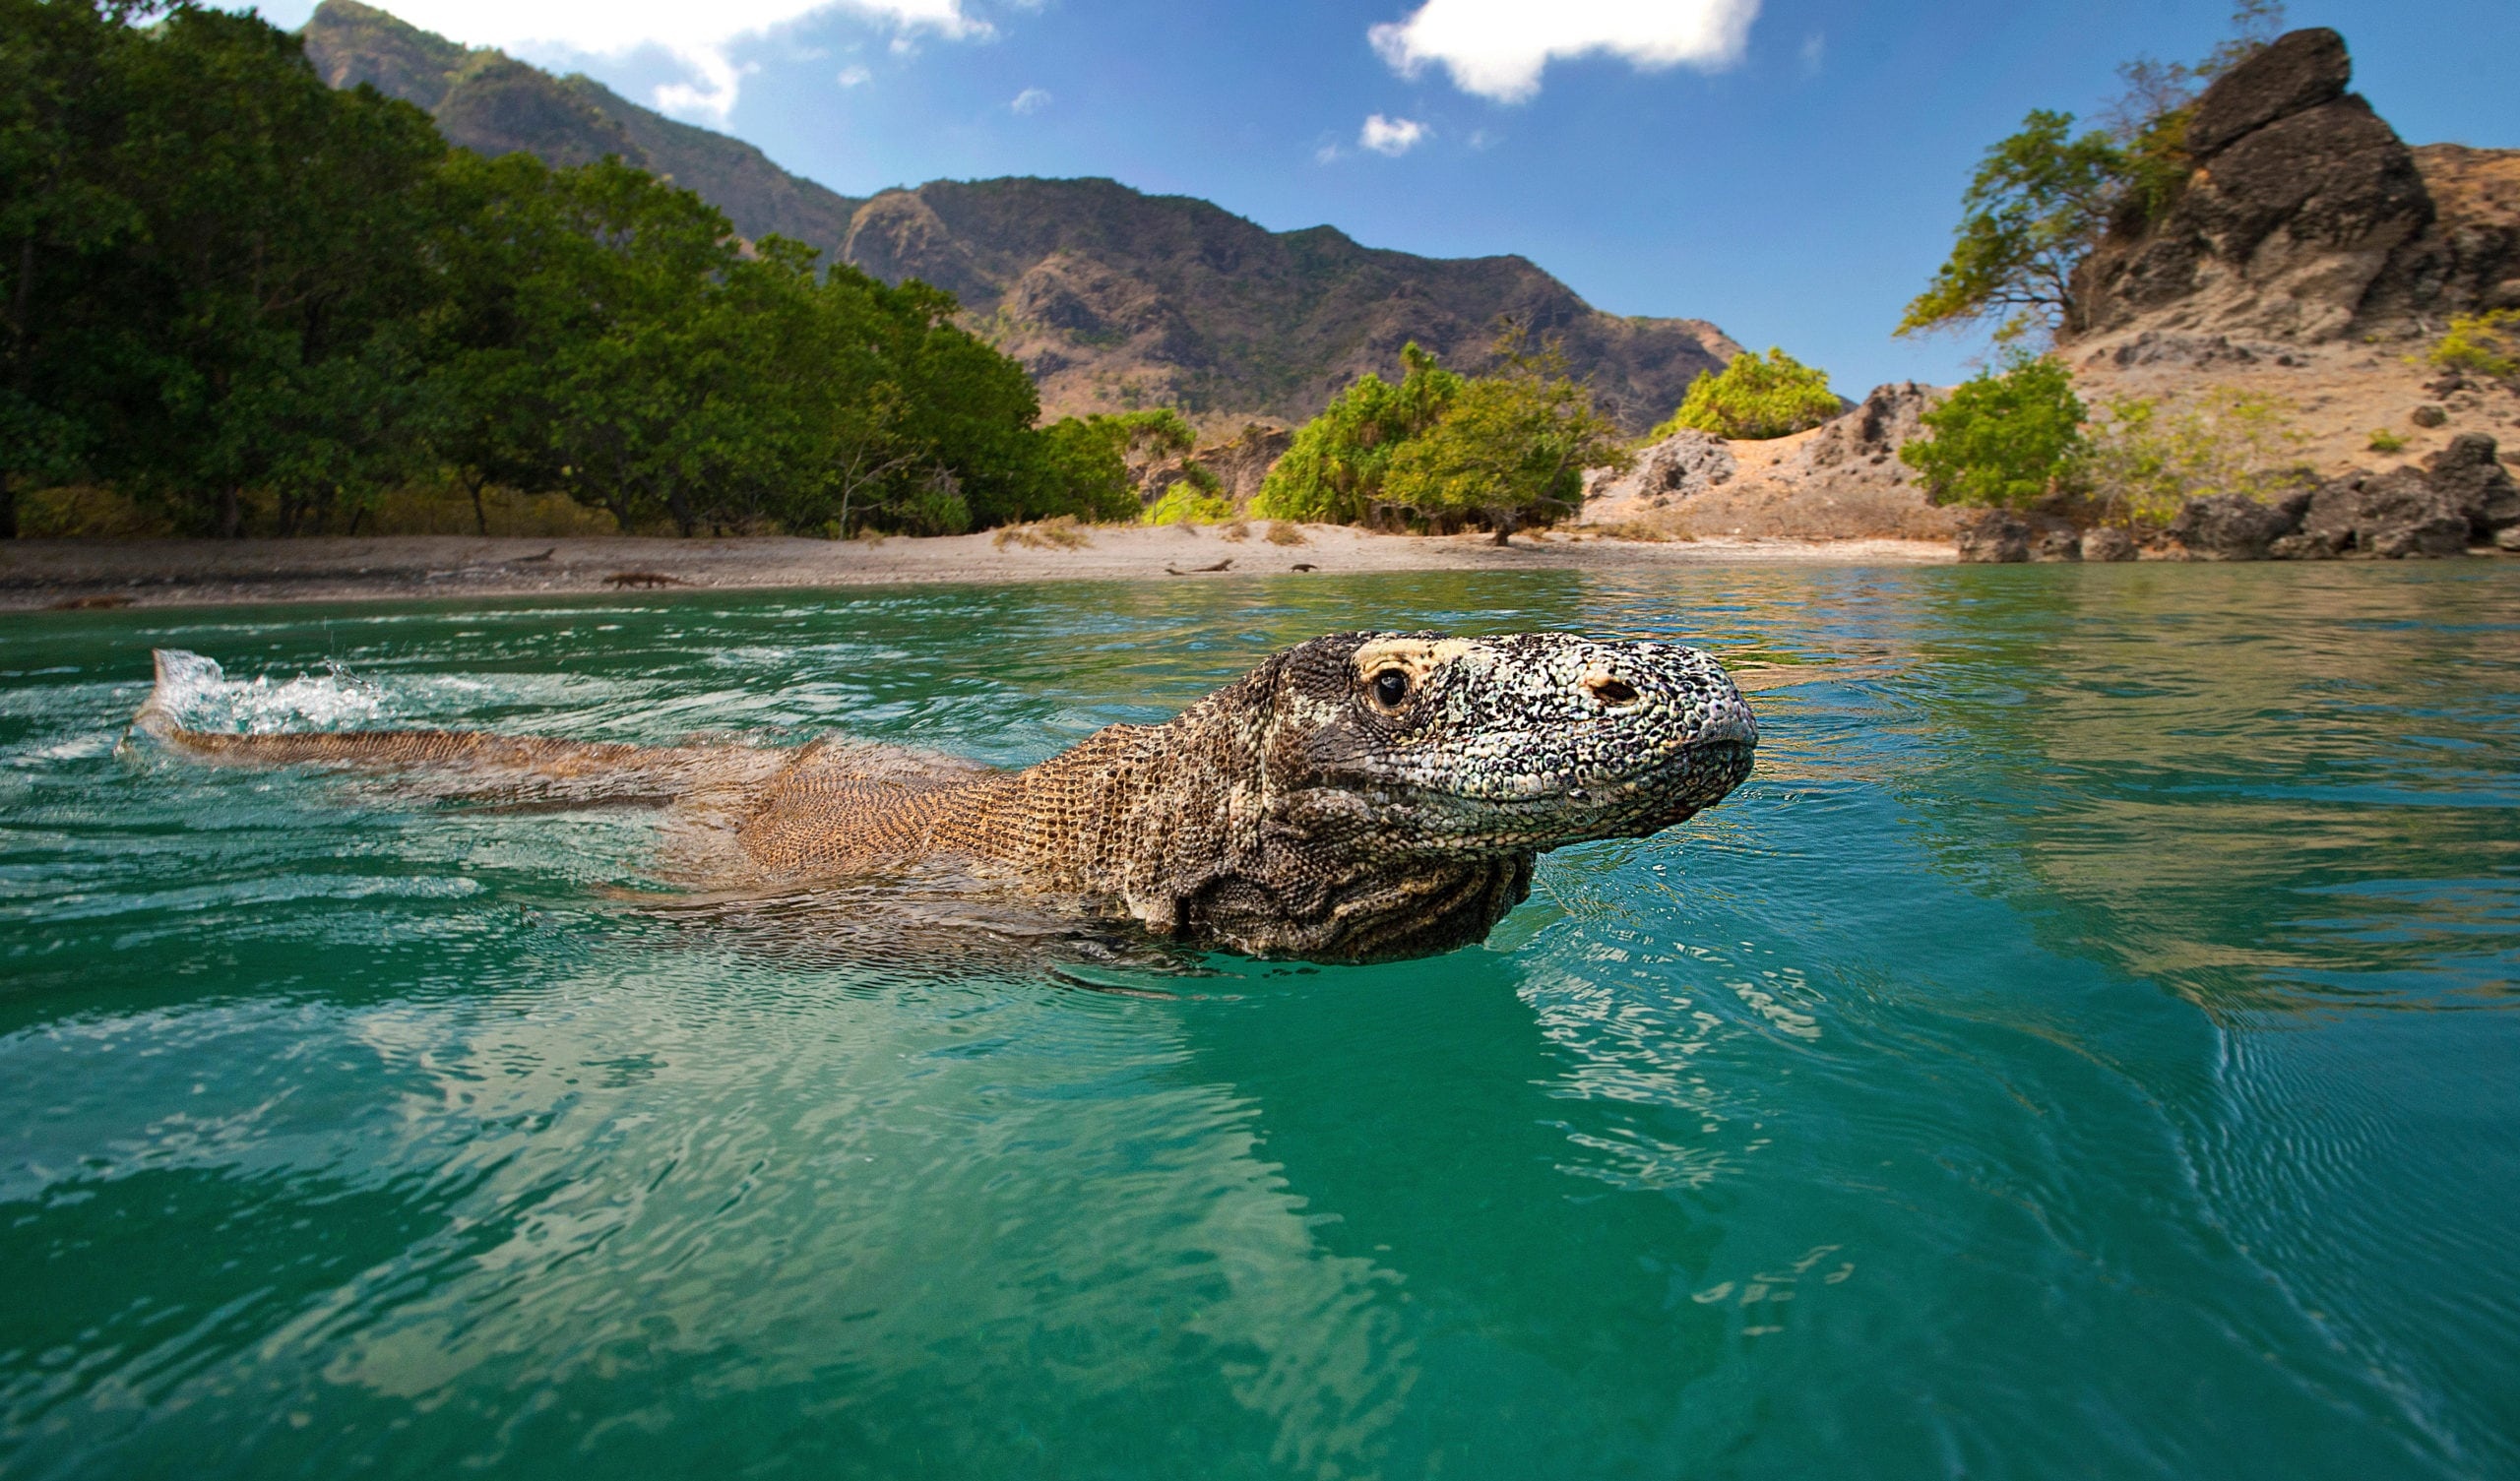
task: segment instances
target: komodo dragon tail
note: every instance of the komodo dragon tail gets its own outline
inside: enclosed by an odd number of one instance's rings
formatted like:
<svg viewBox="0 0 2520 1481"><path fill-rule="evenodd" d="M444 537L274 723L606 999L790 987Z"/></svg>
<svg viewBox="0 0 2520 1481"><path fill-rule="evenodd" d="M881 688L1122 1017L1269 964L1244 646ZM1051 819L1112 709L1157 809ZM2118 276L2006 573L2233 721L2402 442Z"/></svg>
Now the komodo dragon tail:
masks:
<svg viewBox="0 0 2520 1481"><path fill-rule="evenodd" d="M132 728L170 747L207 758L265 765L331 764L367 768L455 767L471 772L499 772L560 782L598 776L621 778L624 773L686 761L689 752L617 743L592 743L472 731L419 730L249 734L202 731L184 727L178 710L189 694L224 678L216 662L182 650L154 649L155 682L149 698L133 717Z"/></svg>

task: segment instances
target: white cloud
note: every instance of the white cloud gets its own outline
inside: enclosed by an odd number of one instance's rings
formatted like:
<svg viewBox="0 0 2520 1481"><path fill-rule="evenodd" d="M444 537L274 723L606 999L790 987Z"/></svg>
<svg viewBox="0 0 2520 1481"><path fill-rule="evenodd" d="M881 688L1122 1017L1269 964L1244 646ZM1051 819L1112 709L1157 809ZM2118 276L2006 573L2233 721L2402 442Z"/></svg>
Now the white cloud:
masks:
<svg viewBox="0 0 2520 1481"><path fill-rule="evenodd" d="M1026 88L1009 104L1012 111L1020 115L1027 115L1037 112L1050 104L1053 99L1051 93L1040 88Z"/></svg>
<svg viewBox="0 0 2520 1481"><path fill-rule="evenodd" d="M1806 76L1815 75L1820 72L1825 62L1826 48L1825 33L1811 32L1803 41L1798 54L1802 69Z"/></svg>
<svg viewBox="0 0 2520 1481"><path fill-rule="evenodd" d="M872 80L872 73L863 65L852 65L841 71L837 76L836 80L839 86L845 89L858 87Z"/></svg>
<svg viewBox="0 0 2520 1481"><path fill-rule="evenodd" d="M1539 92L1543 71L1551 60L1607 52L1647 71L1684 64L1712 71L1739 61L1759 0L1428 0L1405 21L1374 26L1367 34L1378 53L1402 75L1414 77L1429 62L1442 64L1460 90L1505 102L1524 101Z"/></svg>
<svg viewBox="0 0 2520 1481"><path fill-rule="evenodd" d="M1390 156L1404 154L1430 136L1430 130L1421 122L1406 118L1388 118L1378 113L1368 116L1361 129L1357 141L1359 147Z"/></svg>
<svg viewBox="0 0 2520 1481"><path fill-rule="evenodd" d="M744 69L727 55L732 42L818 15L849 14L894 28L900 33L925 30L952 40L991 35L987 23L966 14L961 0L388 0L396 17L465 43L512 50L554 47L594 55L620 55L653 45L670 54L692 74L691 80L656 89L654 102L668 111L707 114L723 121L737 99Z"/></svg>

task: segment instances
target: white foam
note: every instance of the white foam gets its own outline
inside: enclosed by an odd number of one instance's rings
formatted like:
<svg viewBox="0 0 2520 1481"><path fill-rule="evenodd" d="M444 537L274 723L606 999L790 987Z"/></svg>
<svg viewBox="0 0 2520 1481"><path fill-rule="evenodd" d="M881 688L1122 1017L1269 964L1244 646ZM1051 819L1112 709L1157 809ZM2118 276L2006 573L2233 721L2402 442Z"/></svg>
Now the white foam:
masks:
<svg viewBox="0 0 2520 1481"><path fill-rule="evenodd" d="M299 676L275 685L267 675L248 681L229 680L217 660L177 648L157 650L157 684L135 722L146 731L170 726L205 732L264 733L331 729L375 723L386 714L385 697L379 687L335 663L324 676Z"/></svg>

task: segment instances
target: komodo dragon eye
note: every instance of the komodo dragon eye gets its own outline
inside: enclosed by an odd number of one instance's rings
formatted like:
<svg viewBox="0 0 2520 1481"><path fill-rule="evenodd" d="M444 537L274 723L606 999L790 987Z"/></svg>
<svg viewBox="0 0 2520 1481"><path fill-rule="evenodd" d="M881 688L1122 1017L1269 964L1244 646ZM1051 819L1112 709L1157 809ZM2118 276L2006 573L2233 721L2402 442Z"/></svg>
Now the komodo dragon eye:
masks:
<svg viewBox="0 0 2520 1481"><path fill-rule="evenodd" d="M1374 697L1380 705L1387 709L1396 709L1408 699L1410 692L1410 680L1406 673L1397 669L1385 669L1373 677L1371 684Z"/></svg>

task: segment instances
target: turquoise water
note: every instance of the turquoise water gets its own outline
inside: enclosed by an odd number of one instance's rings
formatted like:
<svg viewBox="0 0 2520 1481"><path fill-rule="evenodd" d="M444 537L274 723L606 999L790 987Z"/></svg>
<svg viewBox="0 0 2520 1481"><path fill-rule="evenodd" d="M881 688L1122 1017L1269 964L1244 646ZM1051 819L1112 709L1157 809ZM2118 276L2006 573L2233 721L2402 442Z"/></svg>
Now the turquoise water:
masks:
<svg viewBox="0 0 2520 1481"><path fill-rule="evenodd" d="M417 1476L1314 1477L2520 1477L2520 563L2411 567L1721 570L686 596L495 607L310 608L16 616L0 627L0 1469L8 1477ZM645 906L655 816L424 806L315 775L198 768L113 749L159 645L220 658L244 723L469 724L620 739L838 728L1015 765L1114 721L1162 717L1282 645L1336 628L1415 625L1674 637L1714 648L1757 691L1760 771L1728 804L1662 837L1561 851L1485 948L1377 968L1107 962L1080 969L967 921L887 948L880 933L669 919Z"/></svg>

